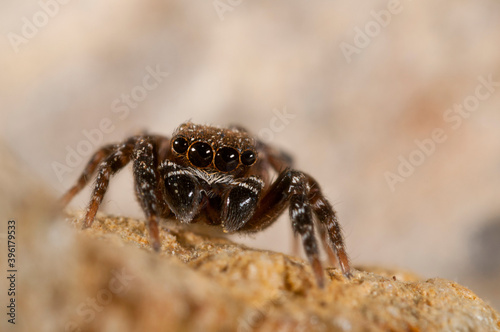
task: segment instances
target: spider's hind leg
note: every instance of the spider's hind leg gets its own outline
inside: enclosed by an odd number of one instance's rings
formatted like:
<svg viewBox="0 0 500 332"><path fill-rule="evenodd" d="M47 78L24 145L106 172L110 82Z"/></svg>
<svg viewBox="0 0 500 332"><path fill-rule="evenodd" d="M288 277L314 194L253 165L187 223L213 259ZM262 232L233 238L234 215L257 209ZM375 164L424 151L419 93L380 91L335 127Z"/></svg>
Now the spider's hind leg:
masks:
<svg viewBox="0 0 500 332"><path fill-rule="evenodd" d="M98 209L108 188L110 177L127 165L130 160L132 148L131 139L128 140L128 141L120 145L115 146L115 148L112 153L107 156L99 165L93 191L91 197L84 219L83 228L87 228L91 226L93 222Z"/></svg>
<svg viewBox="0 0 500 332"><path fill-rule="evenodd" d="M64 209L73 198L85 187L92 177L100 163L107 157L115 150L115 145L111 144L103 147L98 150L91 158L87 164L85 168L75 184L60 198L57 206L59 210Z"/></svg>
<svg viewBox="0 0 500 332"><path fill-rule="evenodd" d="M335 258L337 259L344 276L350 278L352 277L349 259L346 251L343 237L340 225L338 222L336 213L333 209L331 205L321 192L319 185L314 179L309 176L307 179L310 187L309 198L312 208L319 221L320 225L319 230L325 250L329 257L330 263L335 264Z"/></svg>

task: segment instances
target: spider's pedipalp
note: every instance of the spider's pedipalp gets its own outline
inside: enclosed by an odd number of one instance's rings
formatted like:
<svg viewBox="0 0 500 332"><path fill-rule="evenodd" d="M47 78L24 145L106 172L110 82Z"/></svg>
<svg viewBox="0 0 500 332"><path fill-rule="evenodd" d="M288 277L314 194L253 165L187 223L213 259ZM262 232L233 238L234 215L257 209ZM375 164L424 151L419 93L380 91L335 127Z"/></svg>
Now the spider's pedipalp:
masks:
<svg viewBox="0 0 500 332"><path fill-rule="evenodd" d="M260 198L262 189L264 185L262 180L255 176L251 176L246 179L235 181L233 186L228 190L226 192L223 198L223 203L221 215L222 226L226 232L235 232L244 226L247 221L251 218L255 211Z"/></svg>
<svg viewBox="0 0 500 332"><path fill-rule="evenodd" d="M175 215L179 221L189 224L198 213L201 207L202 195L203 195L201 187L196 177L191 174L189 170L185 169L174 163L169 161L165 161L160 166L159 170L165 185L165 200L169 208Z"/></svg>

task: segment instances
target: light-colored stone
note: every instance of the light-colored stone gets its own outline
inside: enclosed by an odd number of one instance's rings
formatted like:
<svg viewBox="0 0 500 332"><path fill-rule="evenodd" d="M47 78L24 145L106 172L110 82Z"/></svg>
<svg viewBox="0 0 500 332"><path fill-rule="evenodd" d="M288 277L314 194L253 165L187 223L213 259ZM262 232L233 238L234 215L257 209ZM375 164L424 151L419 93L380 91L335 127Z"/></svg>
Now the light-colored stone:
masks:
<svg viewBox="0 0 500 332"><path fill-rule="evenodd" d="M19 299L23 314L22 331L79 331L148 331L500 331L500 315L468 289L452 281L441 279L421 280L411 273L380 268L356 268L352 280L346 280L336 268L327 268L327 283L324 289L317 289L309 264L301 259L273 252L251 249L222 238L194 233L189 226L173 223L163 224L161 232L162 246L160 255L151 251L144 221L98 214L91 229L80 230L81 212L56 223L46 232L41 233L25 252L23 259L31 263L24 265L20 288L24 289ZM121 289L115 280L117 271L127 276Z"/></svg>

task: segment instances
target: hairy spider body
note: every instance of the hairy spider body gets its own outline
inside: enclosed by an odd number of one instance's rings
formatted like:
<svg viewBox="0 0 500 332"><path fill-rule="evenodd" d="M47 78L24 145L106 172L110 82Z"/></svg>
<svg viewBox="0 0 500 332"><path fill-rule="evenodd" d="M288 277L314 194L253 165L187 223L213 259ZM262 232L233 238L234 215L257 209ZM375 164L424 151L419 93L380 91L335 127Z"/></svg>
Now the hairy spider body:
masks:
<svg viewBox="0 0 500 332"><path fill-rule="evenodd" d="M331 260L337 258L344 275L350 277L350 267L340 227L334 210L321 191L317 182L309 175L293 169L291 157L252 137L241 127L222 128L195 124L188 122L178 127L170 138L157 135L142 135L130 137L123 143L104 146L94 154L76 183L61 199L61 206L66 206L77 193L86 185L93 175L97 173L93 191L83 222L83 228L91 226L108 186L110 177L132 161L136 195L146 217L153 248L157 251L161 248L158 224L160 218L174 217L182 223L203 222L210 225L219 226L227 233L243 232L248 233L257 232L271 225L288 206L294 232L301 236L306 255L312 266L318 284L321 288L324 283L323 269L319 259L319 252L314 229L316 223L323 244ZM276 181L270 181L273 172L278 174Z"/></svg>

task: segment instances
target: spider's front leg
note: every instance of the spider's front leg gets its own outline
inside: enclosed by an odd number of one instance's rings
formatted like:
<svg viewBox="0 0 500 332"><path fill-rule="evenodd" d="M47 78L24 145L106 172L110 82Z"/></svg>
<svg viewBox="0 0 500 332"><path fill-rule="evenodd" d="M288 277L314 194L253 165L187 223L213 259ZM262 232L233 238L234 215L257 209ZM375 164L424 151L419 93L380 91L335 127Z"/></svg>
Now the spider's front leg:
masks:
<svg viewBox="0 0 500 332"><path fill-rule="evenodd" d="M285 169L279 176L262 198L255 212L249 220L241 227L241 231L254 232L259 231L267 227L273 223L288 205L293 228L294 232L301 236L304 249L307 257L311 265L319 287L324 287L324 275L322 266L319 257L319 252L314 230L314 225L311 206L309 202L308 193L308 187L305 174L296 170Z"/></svg>
<svg viewBox="0 0 500 332"><path fill-rule="evenodd" d="M159 217L168 215L169 211L165 203L162 178L158 169L159 167L158 152L160 147L166 138L159 136L142 136L136 141L133 152L133 171L135 182L135 188L136 194L147 219L150 236L152 240L152 245L154 250L158 252L161 247L158 225Z"/></svg>
<svg viewBox="0 0 500 332"><path fill-rule="evenodd" d="M350 268L339 227L333 210L320 191L318 185L307 175L296 170L286 169L279 176L261 200L259 205L252 217L240 230L244 231L253 232L261 230L271 225L288 205L293 229L295 233L301 236L306 255L312 266L318 285L323 288L324 282L324 275L322 266L319 259L319 252L314 230L313 212L318 216L322 227L326 226L329 235L332 239L344 275L350 278ZM312 184L315 189L311 191Z"/></svg>

